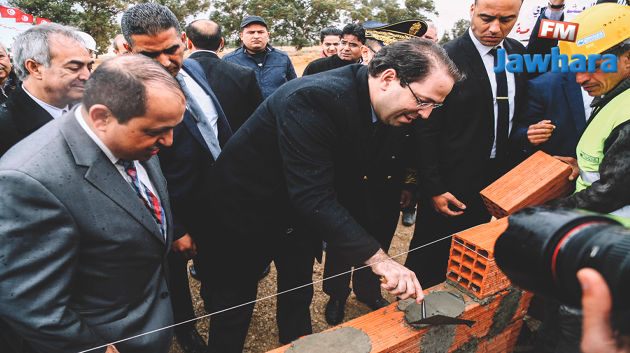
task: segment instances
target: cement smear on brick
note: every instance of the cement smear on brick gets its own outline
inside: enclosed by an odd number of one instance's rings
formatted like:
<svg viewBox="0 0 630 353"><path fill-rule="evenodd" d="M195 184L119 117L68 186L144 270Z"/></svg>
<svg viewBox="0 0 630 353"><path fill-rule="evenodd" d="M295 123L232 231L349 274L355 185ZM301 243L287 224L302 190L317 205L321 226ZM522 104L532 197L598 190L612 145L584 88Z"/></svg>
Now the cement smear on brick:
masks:
<svg viewBox="0 0 630 353"><path fill-rule="evenodd" d="M372 348L371 340L367 334L361 330L350 327L343 327L335 330L309 335L294 342L284 353L369 353Z"/></svg>
<svg viewBox="0 0 630 353"><path fill-rule="evenodd" d="M430 317L436 315L443 315L455 318L462 314L465 310L465 304L462 296L460 293L447 291L440 291L431 293L425 296L424 299L426 307L426 317ZM405 307L405 318L408 323L422 319L422 312L421 305L419 305L414 301ZM419 329L423 329L431 325L421 324L411 324L411 326ZM456 325L443 325L448 326L456 327Z"/></svg>
<svg viewBox="0 0 630 353"><path fill-rule="evenodd" d="M457 325L437 325L430 328L423 336L419 346L422 353L443 353L448 351L454 342L455 334L457 329Z"/></svg>
<svg viewBox="0 0 630 353"><path fill-rule="evenodd" d="M491 338L503 332L515 315L520 303L523 292L513 287L510 287L507 294L503 296L493 318L493 322L486 337Z"/></svg>

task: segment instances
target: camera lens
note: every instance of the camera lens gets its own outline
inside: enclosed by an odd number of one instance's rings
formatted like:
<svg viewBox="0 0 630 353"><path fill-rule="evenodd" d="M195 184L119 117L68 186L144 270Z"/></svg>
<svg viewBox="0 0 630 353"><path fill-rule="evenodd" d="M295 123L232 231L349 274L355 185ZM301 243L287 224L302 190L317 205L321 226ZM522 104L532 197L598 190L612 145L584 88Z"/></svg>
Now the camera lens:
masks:
<svg viewBox="0 0 630 353"><path fill-rule="evenodd" d="M584 212L549 208L538 206L524 209L509 216L509 227L498 239L495 245L495 258L498 266L510 279L512 283L526 290L551 298L568 305L580 307L582 292L575 273L582 268L589 267L601 273L606 280L611 291L614 309L624 311L630 308L630 303L627 299L630 295L630 231L611 218Z"/></svg>

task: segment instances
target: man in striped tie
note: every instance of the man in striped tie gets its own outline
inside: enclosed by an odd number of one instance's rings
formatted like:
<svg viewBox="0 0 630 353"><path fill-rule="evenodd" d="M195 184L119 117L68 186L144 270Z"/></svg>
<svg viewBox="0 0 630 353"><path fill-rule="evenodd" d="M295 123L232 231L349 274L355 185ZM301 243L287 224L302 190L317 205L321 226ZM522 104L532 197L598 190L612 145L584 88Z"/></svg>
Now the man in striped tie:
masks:
<svg viewBox="0 0 630 353"><path fill-rule="evenodd" d="M174 127L180 123L185 109L185 97L178 83L162 66L143 56L125 55L107 61L100 65L87 82L82 103L29 136L9 150L0 160L0 204L9 206L0 208L0 259L4 259L0 271L0 316L39 352L77 352L94 349L97 353L168 353L174 332L170 328L146 335L142 334L174 324L166 275L166 257L172 242L173 226L166 183L155 155L160 149L172 144Z"/></svg>

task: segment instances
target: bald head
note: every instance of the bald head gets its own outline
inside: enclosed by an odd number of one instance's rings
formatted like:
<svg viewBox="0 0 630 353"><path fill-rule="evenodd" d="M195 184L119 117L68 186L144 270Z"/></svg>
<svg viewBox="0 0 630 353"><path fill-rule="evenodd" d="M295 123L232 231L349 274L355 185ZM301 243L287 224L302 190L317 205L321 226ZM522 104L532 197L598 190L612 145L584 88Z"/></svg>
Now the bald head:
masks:
<svg viewBox="0 0 630 353"><path fill-rule="evenodd" d="M118 34L114 39L114 48L113 50L116 55L120 55L127 54L129 53L124 46L125 43L127 43L125 39L123 34Z"/></svg>
<svg viewBox="0 0 630 353"><path fill-rule="evenodd" d="M173 76L159 63L143 55L130 54L115 57L102 63L92 74L86 85L82 102L88 111L92 105L101 104L107 107L121 124L125 123L134 117L143 116L148 108L147 104L148 100L147 87L156 87L163 91L168 92L174 97L178 97L184 102L184 95L180 86Z"/></svg>
<svg viewBox="0 0 630 353"><path fill-rule="evenodd" d="M186 34L189 41L189 48L191 51L200 50L205 50L218 51L223 45L221 26L215 22L210 20L196 20L189 25L186 29Z"/></svg>

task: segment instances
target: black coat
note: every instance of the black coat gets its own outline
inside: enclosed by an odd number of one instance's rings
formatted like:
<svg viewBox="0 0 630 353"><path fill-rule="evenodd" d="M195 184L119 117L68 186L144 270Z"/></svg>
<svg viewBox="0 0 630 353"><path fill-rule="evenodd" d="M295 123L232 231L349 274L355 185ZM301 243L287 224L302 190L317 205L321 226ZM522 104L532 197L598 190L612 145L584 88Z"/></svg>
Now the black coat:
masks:
<svg viewBox="0 0 630 353"><path fill-rule="evenodd" d="M478 192L484 187L483 183L494 140L494 116L493 97L488 76L482 60L467 30L463 35L445 44L444 48L460 70L466 74L466 78L462 83L455 85L444 101L444 106L433 110L429 118L416 124L419 145L418 166L419 179L422 190L431 197L450 192L464 204L469 204L471 199L478 198ZM515 85L516 95L515 100L514 121L518 116L525 98L527 78L525 73L515 73ZM503 43L508 54L525 54L525 48L516 40L506 38Z"/></svg>
<svg viewBox="0 0 630 353"><path fill-rule="evenodd" d="M259 263L270 260L265 257L275 245L271 244L282 234L290 233L297 227L299 236L305 235L314 242L323 240L332 245L352 263L361 263L375 254L381 245L365 230L364 225L381 217L385 208L397 207L405 171L399 157L409 136L410 126L388 127L381 123L375 137L368 87L367 67L352 65L339 69L289 82L272 94L227 144L212 170L211 179L212 224L220 226L224 233L215 235L212 240L217 253L213 260L226 265L234 256L218 249L239 249L239 257Z"/></svg>
<svg viewBox="0 0 630 353"><path fill-rule="evenodd" d="M53 117L27 94L19 84L12 92L9 97L4 103L0 105L0 157L14 145L53 119Z"/></svg>
<svg viewBox="0 0 630 353"><path fill-rule="evenodd" d="M353 63L352 61L348 61L340 59L337 54L334 55L317 59L309 63L303 72L303 76L311 75L327 71L349 65Z"/></svg>
<svg viewBox="0 0 630 353"><path fill-rule="evenodd" d="M193 59L200 63L204 70L209 84L218 99L232 129L233 133L237 131L263 101L263 96L257 81L255 73L253 69L222 60L214 52L202 51L196 51L190 55L189 59Z"/></svg>

